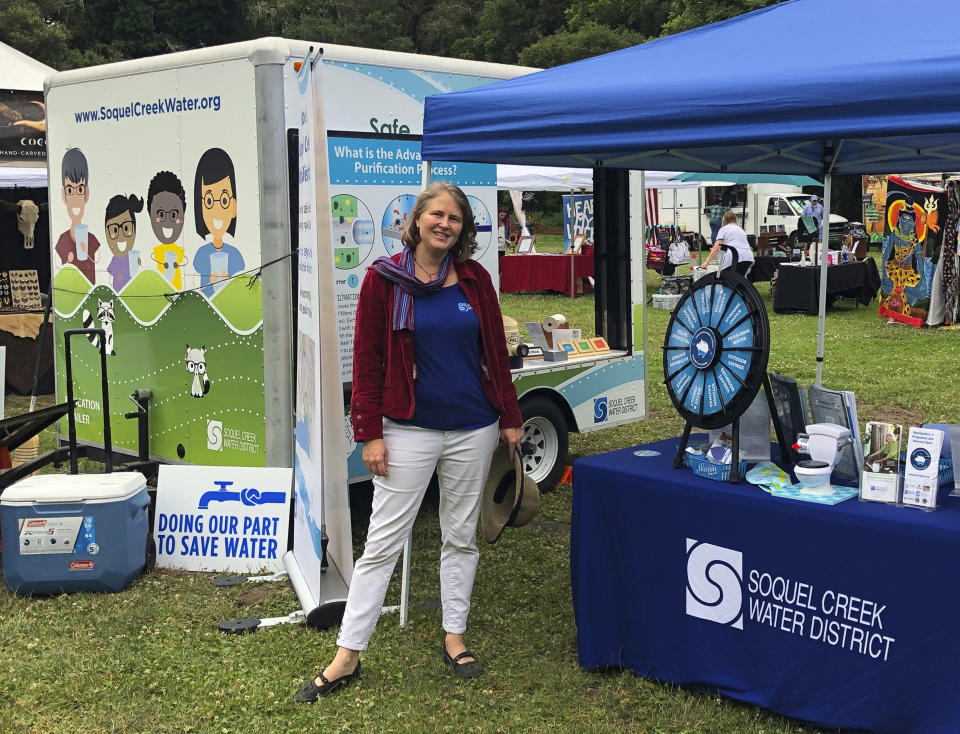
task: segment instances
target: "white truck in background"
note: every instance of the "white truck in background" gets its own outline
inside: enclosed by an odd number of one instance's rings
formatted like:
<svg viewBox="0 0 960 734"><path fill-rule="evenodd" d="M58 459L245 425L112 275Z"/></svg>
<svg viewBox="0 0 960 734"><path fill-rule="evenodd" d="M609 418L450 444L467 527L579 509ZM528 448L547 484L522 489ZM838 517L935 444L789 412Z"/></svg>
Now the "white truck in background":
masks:
<svg viewBox="0 0 960 734"><path fill-rule="evenodd" d="M661 194L658 203L659 223L664 224L676 223L686 231L698 232L703 238L705 244L710 244L710 205L721 202L727 205L732 198L736 199L735 211L739 222L749 236L757 237L761 232L761 227L766 227L766 231L781 231L789 235L791 244L796 243L798 219L811 196L803 193L800 187L777 184L750 184L734 186L702 186L696 189L679 189ZM838 248L845 232L848 219L836 214L830 214L830 243Z"/></svg>

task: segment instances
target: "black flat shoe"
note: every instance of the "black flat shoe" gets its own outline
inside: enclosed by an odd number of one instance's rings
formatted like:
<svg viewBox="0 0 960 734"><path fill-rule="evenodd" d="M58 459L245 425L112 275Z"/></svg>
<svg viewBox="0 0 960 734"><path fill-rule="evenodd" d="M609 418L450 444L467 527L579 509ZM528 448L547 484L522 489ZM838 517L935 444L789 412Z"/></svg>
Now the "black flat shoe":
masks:
<svg viewBox="0 0 960 734"><path fill-rule="evenodd" d="M301 686L299 690L295 693L294 700L301 703L313 703L320 697L330 695L344 688L359 678L361 669L359 660L353 672L330 681L325 678L321 671L318 676L323 685L317 686L315 682L316 678L312 678Z"/></svg>
<svg viewBox="0 0 960 734"><path fill-rule="evenodd" d="M454 657L448 653L444 643L443 648L444 659L446 663L450 665L454 673L460 678L467 679L478 677L484 673L484 667L468 649ZM475 658L467 662L460 662L464 658Z"/></svg>

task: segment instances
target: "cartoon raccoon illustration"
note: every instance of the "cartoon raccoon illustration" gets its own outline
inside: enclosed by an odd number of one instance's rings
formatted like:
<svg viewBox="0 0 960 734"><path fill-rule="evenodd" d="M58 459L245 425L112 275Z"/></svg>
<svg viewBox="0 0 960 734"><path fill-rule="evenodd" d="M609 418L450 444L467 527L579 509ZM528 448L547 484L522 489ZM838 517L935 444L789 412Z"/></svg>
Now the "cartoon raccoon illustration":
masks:
<svg viewBox="0 0 960 734"><path fill-rule="evenodd" d="M191 347L188 343L186 346L186 369L193 374L193 379L190 391L191 396L201 398L209 392L210 386L210 381L206 373L205 346L199 348Z"/></svg>
<svg viewBox="0 0 960 734"><path fill-rule="evenodd" d="M105 331L105 351L110 355L115 356L113 324L115 320L115 313L112 300L102 301L98 299L98 305L96 318L100 322L99 327ZM95 328L94 318L89 310L83 309L81 316L83 329ZM99 335L91 334L86 336L94 347L99 349Z"/></svg>

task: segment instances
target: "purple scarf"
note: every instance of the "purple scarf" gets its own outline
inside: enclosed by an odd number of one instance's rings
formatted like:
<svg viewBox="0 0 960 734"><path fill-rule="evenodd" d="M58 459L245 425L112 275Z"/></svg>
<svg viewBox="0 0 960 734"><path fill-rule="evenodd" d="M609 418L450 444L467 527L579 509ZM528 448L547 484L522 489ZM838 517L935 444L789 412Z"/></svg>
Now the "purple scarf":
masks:
<svg viewBox="0 0 960 734"><path fill-rule="evenodd" d="M428 283L422 283L415 276L413 251L405 246L398 266L390 257L380 257L370 266L379 274L394 284L393 293L393 321L392 326L394 330L414 329L413 296L437 292L442 288L447 278L451 264L451 258L449 252L444 259L437 279Z"/></svg>

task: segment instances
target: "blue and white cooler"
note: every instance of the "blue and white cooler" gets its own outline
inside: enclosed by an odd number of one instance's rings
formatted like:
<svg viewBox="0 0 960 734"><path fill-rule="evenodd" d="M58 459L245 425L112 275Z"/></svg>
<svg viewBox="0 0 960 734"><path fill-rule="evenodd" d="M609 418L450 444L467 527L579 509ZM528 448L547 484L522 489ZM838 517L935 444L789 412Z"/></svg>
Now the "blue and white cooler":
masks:
<svg viewBox="0 0 960 734"><path fill-rule="evenodd" d="M121 591L144 569L149 525L148 516L149 499L143 475L134 471L105 474L58 475L52 474L28 477L10 486L0 496L0 534L3 538L3 577L8 588L17 595L56 593L76 591Z"/></svg>

